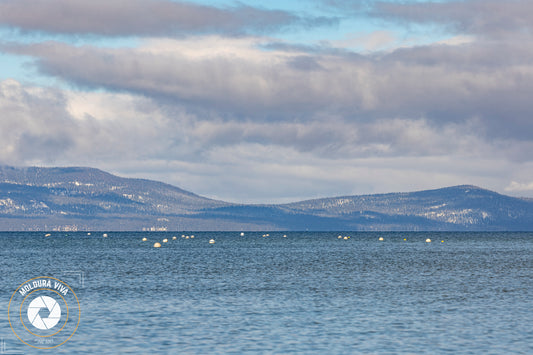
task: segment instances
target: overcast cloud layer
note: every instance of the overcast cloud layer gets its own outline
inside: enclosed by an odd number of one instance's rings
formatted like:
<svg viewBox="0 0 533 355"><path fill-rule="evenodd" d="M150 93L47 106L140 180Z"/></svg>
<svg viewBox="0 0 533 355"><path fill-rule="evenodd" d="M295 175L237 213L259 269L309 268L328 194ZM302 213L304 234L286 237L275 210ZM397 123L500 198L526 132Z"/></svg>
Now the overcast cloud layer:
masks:
<svg viewBox="0 0 533 355"><path fill-rule="evenodd" d="M0 23L22 31L35 31L49 33L72 35L135 36L166 36L213 32L231 34L240 34L252 32L276 31L294 26L316 26L336 23L337 19L330 17L313 17L303 18L285 11L263 9L242 5L219 8L182 1L156 0L36 0L5 0L0 3Z"/></svg>
<svg viewBox="0 0 533 355"><path fill-rule="evenodd" d="M469 1L434 3L368 2L364 8L339 1L324 1L316 8L325 9L324 16L306 15L307 11L272 10L243 5L220 8L194 3L143 0L106 2L60 1L31 2L21 0L0 2L0 24L19 35L1 40L0 51L25 58L29 70L53 79L63 85L42 87L13 78L0 77L0 163L16 165L88 165L128 176L147 177L165 181L206 196L233 201L254 202L291 201L312 197L425 189L458 184L474 184L508 194L533 197L533 107L530 103L533 92L533 70L532 23L533 5L525 1ZM340 41L317 38L304 44L287 41L282 32L332 27L341 19L357 21L363 18L380 20L385 29L360 39L369 50L361 51L339 45ZM447 39L421 44L395 41L386 24L406 26L418 25L447 35ZM121 36L139 37L136 45L100 46L90 39L80 40L80 35L103 38ZM386 51L376 49L389 40Z"/></svg>

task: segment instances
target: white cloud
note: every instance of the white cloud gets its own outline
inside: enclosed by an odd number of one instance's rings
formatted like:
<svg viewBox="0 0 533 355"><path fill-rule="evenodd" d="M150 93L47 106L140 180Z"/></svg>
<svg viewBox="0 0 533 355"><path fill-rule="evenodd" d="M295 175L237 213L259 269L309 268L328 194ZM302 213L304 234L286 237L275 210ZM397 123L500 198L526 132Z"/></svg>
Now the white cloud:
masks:
<svg viewBox="0 0 533 355"><path fill-rule="evenodd" d="M458 36L454 36L435 42L435 44L441 44L455 46L463 45L468 44L475 42L475 37L467 35L456 35Z"/></svg>
<svg viewBox="0 0 533 355"><path fill-rule="evenodd" d="M512 181L504 190L507 192L529 192L533 191L533 182L525 183L521 183L514 181Z"/></svg>
<svg viewBox="0 0 533 355"><path fill-rule="evenodd" d="M385 30L378 30L368 33L357 33L346 35L344 39L330 41L331 45L338 48L348 48L360 52L372 52L380 50L390 50L398 48L401 42L396 36L394 32Z"/></svg>

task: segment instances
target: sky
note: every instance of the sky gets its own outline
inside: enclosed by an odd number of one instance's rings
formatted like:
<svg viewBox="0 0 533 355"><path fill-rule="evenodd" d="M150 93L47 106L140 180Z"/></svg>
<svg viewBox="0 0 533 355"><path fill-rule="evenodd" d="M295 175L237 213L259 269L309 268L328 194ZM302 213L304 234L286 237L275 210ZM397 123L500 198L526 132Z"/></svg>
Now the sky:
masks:
<svg viewBox="0 0 533 355"><path fill-rule="evenodd" d="M512 196L533 197L533 2L524 0L403 1L283 0L268 1L76 0L0 0L0 164L18 166L91 166L122 176L159 180L204 196L239 203L281 203L321 197L414 191L469 183Z"/></svg>

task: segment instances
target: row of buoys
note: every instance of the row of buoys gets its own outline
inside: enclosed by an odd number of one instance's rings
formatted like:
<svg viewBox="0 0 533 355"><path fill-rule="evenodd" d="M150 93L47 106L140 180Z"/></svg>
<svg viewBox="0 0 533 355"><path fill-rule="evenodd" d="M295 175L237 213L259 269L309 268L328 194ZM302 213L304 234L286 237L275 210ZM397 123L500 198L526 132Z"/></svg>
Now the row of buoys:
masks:
<svg viewBox="0 0 533 355"><path fill-rule="evenodd" d="M424 241L427 243L431 243L433 241L429 238L428 238ZM380 241L384 241L384 238L383 237L379 237L378 240ZM407 241L407 238L402 239L405 241ZM444 240L441 240L441 243L444 243Z"/></svg>
<svg viewBox="0 0 533 355"><path fill-rule="evenodd" d="M108 236L108 234L107 233L103 233L102 237L103 236L105 238L109 237ZM51 233L47 233L46 232L45 237L50 237L51 235ZM91 236L92 234L93 233L89 232L88 231L87 236Z"/></svg>
<svg viewBox="0 0 533 355"><path fill-rule="evenodd" d="M185 239L193 239L196 237L193 235L182 235L181 237ZM102 237L107 238L108 236L108 234L107 233L103 233ZM47 233L46 232L45 237L50 237L51 235L51 233ZM271 235L267 233L262 235L264 237L268 237ZM87 232L87 236L91 236L92 234L91 232ZM240 236L244 236L245 234L246 233L242 232L241 231ZM176 240L177 238L178 237L174 236L173 235L172 240ZM147 241L146 237L145 237L141 240L146 241ZM285 238L288 236L286 234L282 236Z"/></svg>
<svg viewBox="0 0 533 355"><path fill-rule="evenodd" d="M193 235L182 235L181 237L185 239L193 239L196 237ZM338 235L338 239L348 240L352 237L346 236ZM154 247L158 248L162 246L157 241L154 245ZM433 241L429 238L428 238L424 241L427 243L431 243ZM215 241L215 240L210 238L209 243L214 245ZM103 233L102 237L106 238L108 237L108 233ZM380 241L384 241L384 237L381 236L377 239ZM268 237L271 235L267 233L262 235L262 237ZM50 237L52 233L48 233L44 235L46 236L44 237ZM166 238L162 240L163 243L167 243L168 239ZM177 236L173 236L171 240L177 240ZM143 237L141 241L147 241L147 237ZM240 235L244 237L244 232L241 232ZM288 236L284 233L283 238L285 238ZM87 234L89 237L91 234L89 231ZM407 237L402 240L407 241ZM441 243L444 243L444 240L441 240Z"/></svg>
<svg viewBox="0 0 533 355"><path fill-rule="evenodd" d="M195 236L193 235L182 235L181 237L185 239L194 239ZM161 247L161 243L157 242L154 245L154 247L159 248ZM209 242L211 244L215 244L215 239L210 239ZM271 235L267 233L265 234L263 234L262 237L268 237ZM169 240L165 238L162 242L165 243L169 242L167 241ZM147 238L143 236L142 241L147 241ZM174 236L173 235L172 240L176 240L177 238L178 237ZM287 235L285 234L284 233L283 238L287 238ZM243 236L244 236L244 232L241 232L240 235ZM351 237L345 237L345 239L349 239Z"/></svg>
<svg viewBox="0 0 533 355"><path fill-rule="evenodd" d="M346 240L352 238L349 236L344 236L340 235L339 234L338 239L342 239ZM428 237L425 241L425 242L430 243L433 241L429 238ZM384 237L381 237L381 236L377 239L380 241L384 241ZM405 241L407 241L407 238L402 239ZM444 240L441 240L442 243L444 243Z"/></svg>
<svg viewBox="0 0 533 355"><path fill-rule="evenodd" d="M163 245L161 243L157 242L155 242L153 246L153 247L158 248L159 248ZM194 235L189 236L183 235L182 234L182 238L187 239L194 239ZM164 238L162 241L162 243L168 243L168 238ZM209 242L210 244L214 244L215 242L215 240L214 239L210 239ZM143 237L142 240L142 241L146 241L148 240L147 237ZM177 240L177 237L173 235L172 240Z"/></svg>

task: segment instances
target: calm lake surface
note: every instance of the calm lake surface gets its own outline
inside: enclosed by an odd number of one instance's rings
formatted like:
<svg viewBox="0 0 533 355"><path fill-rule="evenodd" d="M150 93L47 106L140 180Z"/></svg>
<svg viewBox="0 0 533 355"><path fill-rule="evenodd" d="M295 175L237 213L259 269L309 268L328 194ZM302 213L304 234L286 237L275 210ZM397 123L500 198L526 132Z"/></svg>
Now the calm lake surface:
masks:
<svg viewBox="0 0 533 355"><path fill-rule="evenodd" d="M118 233L108 232L105 239L102 232L82 233L52 232L48 238L42 233L0 233L1 273L0 306L0 354L72 353L77 354L213 354L217 353L344 354L533 354L533 233L362 233L272 232L265 238L261 232L246 232L243 237L237 232L194 232L195 239L182 238L182 233L152 232ZM39 276L50 276L66 282L78 296L81 310L79 327L70 340L53 350L37 350L22 343L11 331L7 311L10 298L17 288L27 280ZM350 240L338 239L338 235L351 236ZM154 242L161 242L162 248L153 248Z"/></svg>

